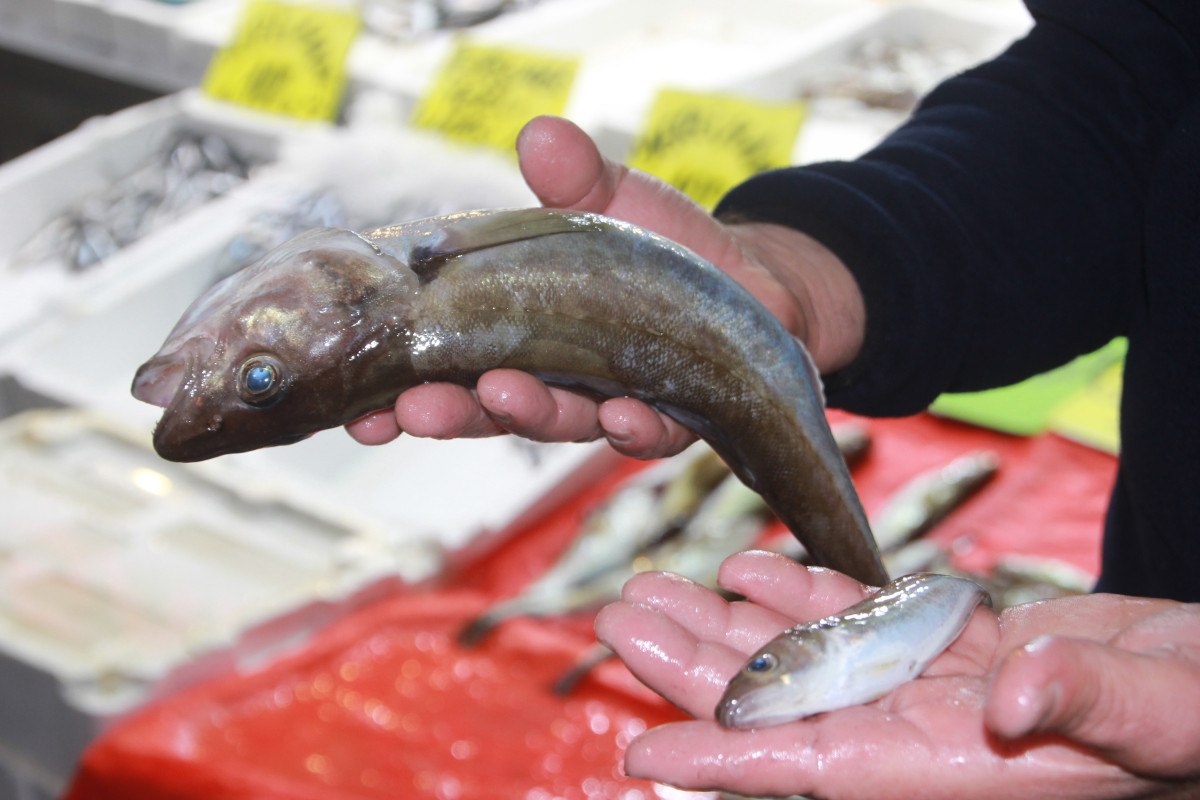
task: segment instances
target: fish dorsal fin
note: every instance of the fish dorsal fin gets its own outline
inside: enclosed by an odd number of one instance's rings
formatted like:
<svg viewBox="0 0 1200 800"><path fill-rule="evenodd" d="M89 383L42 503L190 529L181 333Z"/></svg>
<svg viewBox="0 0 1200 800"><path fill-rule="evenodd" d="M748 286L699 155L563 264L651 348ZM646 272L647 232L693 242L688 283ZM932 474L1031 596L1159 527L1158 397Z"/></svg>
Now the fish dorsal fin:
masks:
<svg viewBox="0 0 1200 800"><path fill-rule="evenodd" d="M519 241L557 234L601 231L610 226L604 218L582 212L535 208L509 210L475 211L427 219L379 229L365 236L381 250L407 264L424 284L432 279L444 263L460 255Z"/></svg>

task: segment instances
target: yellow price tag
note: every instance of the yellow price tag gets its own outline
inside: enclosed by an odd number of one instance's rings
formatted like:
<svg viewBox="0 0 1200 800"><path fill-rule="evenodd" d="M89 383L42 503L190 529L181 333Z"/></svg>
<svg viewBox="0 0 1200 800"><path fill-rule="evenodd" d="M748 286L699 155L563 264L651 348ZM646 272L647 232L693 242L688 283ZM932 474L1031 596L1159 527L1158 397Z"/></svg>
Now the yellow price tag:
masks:
<svg viewBox="0 0 1200 800"><path fill-rule="evenodd" d="M215 55L204 80L203 89L210 96L261 110L309 120L332 120L336 117L345 83L345 60L361 23L357 14L351 11L263 0L251 0L245 7L232 42Z"/></svg>
<svg viewBox="0 0 1200 800"><path fill-rule="evenodd" d="M578 58L503 47L488 46L460 41L414 112L413 125L436 130L457 141L492 147L511 154L518 132L528 120L540 114L561 114L565 107L578 67Z"/></svg>
<svg viewBox="0 0 1200 800"><path fill-rule="evenodd" d="M705 208L712 208L728 190L756 173L789 164L796 139L806 114L806 107L801 101L772 103L728 95L662 90L657 95L629 159L629 165L655 175L680 189Z"/></svg>

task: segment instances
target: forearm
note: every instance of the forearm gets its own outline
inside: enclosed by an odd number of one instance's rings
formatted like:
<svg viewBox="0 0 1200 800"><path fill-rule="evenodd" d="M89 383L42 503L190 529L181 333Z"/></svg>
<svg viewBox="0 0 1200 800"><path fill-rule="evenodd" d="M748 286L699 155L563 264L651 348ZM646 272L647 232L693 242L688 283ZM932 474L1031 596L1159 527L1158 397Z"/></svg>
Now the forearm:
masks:
<svg viewBox="0 0 1200 800"><path fill-rule="evenodd" d="M821 373L839 370L855 360L862 345L866 322L866 308L855 277L836 254L812 237L793 228L767 223L731 224L730 230L750 262L760 265L778 284L785 297L779 308L793 304L798 313L777 312L791 332L804 342Z"/></svg>
<svg viewBox="0 0 1200 800"><path fill-rule="evenodd" d="M1059 16L1043 19L1030 37L990 64L947 82L930 96L910 122L859 161L766 173L735 189L716 210L720 217L782 224L807 232L837 254L858 279L866 305L866 333L858 361L829 382L831 401L868 413L907 413L920 409L941 391L999 385L1054 366L1123 332L1139 298L1142 188L1180 92L1195 91L1200 68L1179 34L1140 2L1079 3L1063 0L1045 5Z"/></svg>

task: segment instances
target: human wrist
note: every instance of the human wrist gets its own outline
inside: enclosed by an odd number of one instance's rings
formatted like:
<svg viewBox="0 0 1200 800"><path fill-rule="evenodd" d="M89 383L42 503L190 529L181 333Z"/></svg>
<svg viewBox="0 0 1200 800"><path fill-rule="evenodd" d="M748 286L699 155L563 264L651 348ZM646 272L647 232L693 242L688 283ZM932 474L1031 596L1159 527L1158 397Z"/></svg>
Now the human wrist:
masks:
<svg viewBox="0 0 1200 800"><path fill-rule="evenodd" d="M778 224L758 222L729 224L729 229L747 259L761 267L786 295L785 301L795 306L795 314L778 314L792 333L803 341L820 371L828 374L849 365L861 350L865 336L866 308L862 293L854 276L837 255L817 240L798 230Z"/></svg>

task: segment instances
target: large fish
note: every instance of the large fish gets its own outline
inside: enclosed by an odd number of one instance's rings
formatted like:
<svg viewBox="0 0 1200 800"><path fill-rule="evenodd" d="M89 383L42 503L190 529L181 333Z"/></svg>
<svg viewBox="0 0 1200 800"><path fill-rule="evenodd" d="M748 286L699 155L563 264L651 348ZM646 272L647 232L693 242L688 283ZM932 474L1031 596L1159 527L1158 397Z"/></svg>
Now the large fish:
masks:
<svg viewBox="0 0 1200 800"><path fill-rule="evenodd" d="M503 366L525 370L551 383L606 396L638 396L709 442L744 483L757 490L819 563L876 585L887 581L866 518L824 416L818 378L804 349L771 314L730 278L689 250L633 225L587 213L530 209L468 213L416 221L363 234L324 228L303 234L210 289L188 308L157 355L139 369L132 390L138 398L166 409L154 433L155 448L165 459L191 461L292 442L390 405L402 390L432 380L470 385L486 370Z"/></svg>

